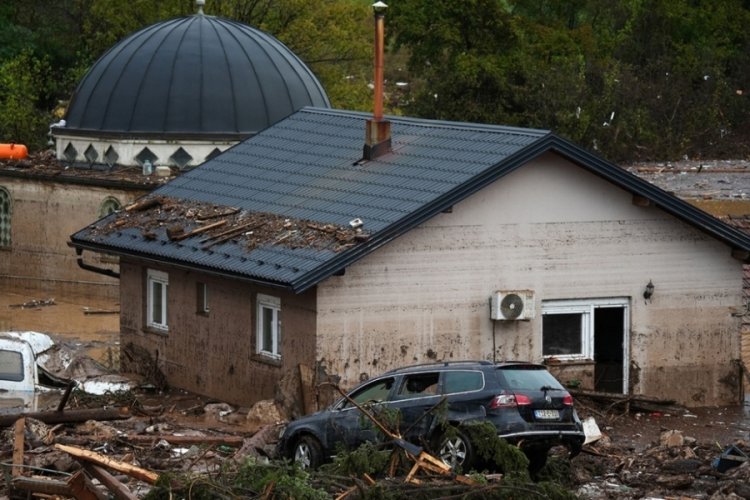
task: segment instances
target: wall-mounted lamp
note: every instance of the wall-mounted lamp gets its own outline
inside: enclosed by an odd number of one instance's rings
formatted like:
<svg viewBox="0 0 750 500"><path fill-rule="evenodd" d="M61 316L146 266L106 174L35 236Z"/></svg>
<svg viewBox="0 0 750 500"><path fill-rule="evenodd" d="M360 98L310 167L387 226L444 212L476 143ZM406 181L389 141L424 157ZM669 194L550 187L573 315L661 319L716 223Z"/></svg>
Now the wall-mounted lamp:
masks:
<svg viewBox="0 0 750 500"><path fill-rule="evenodd" d="M649 281L645 288L643 295L644 299L648 300L652 297L655 288L651 280L649 280Z"/></svg>

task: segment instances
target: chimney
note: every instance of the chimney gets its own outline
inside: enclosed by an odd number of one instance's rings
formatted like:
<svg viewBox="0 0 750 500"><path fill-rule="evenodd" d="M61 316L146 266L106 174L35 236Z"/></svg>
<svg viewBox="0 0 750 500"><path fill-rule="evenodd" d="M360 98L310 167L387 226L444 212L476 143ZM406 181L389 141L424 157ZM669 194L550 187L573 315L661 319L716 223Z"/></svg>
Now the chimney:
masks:
<svg viewBox="0 0 750 500"><path fill-rule="evenodd" d="M364 160L372 160L390 151L391 147L391 125L389 121L383 119L383 93L384 81L383 70L384 48L384 19L387 5L380 0L373 5L375 25L374 68L374 105L373 118L366 121L366 134L363 155Z"/></svg>

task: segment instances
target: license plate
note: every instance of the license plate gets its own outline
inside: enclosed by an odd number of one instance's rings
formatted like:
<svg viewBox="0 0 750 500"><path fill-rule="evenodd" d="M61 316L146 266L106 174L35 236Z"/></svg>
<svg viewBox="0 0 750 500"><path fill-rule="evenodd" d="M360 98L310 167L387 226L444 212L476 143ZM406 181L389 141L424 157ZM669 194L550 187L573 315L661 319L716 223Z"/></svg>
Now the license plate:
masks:
<svg viewBox="0 0 750 500"><path fill-rule="evenodd" d="M559 419L559 411L554 409L545 409L543 410L534 410L534 414L537 419Z"/></svg>

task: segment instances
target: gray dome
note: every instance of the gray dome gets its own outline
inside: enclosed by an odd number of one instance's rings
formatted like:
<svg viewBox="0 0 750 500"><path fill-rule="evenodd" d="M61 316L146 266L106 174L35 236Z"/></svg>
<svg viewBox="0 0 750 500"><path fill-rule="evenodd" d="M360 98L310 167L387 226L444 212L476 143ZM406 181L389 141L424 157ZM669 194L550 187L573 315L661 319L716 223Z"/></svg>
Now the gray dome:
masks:
<svg viewBox="0 0 750 500"><path fill-rule="evenodd" d="M287 47L272 36L243 24L220 18L199 14L154 24L131 35L114 46L95 63L78 85L68 109L65 128L66 133L85 134L170 138L212 138L239 139L258 132L305 106L331 107L322 86L307 66Z"/></svg>

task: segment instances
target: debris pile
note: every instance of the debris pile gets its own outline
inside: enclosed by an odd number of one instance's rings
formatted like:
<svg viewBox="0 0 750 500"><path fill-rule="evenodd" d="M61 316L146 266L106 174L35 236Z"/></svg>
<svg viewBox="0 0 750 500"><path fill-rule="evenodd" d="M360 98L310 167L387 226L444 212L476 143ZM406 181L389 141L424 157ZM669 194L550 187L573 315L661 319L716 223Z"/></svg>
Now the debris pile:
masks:
<svg viewBox="0 0 750 500"><path fill-rule="evenodd" d="M89 230L91 236L106 235L129 228L138 228L145 239L178 242L197 236L201 250L209 250L214 246L228 242L242 244L247 251L266 245L282 245L289 248L310 248L340 251L369 239L369 235L359 227L347 227L279 216L274 214L258 212L250 212L236 208L163 196L152 195L140 199Z"/></svg>
<svg viewBox="0 0 750 500"><path fill-rule="evenodd" d="M84 164L73 165L57 160L53 151L43 151L29 155L26 159L0 159L0 170L11 175L45 178L54 177L70 179L95 179L110 182L115 182L140 185L147 189L160 185L175 177L178 173L172 170L169 177L161 177L154 174L150 175L143 175L142 168L137 166L115 166L111 168L101 165L92 166Z"/></svg>

